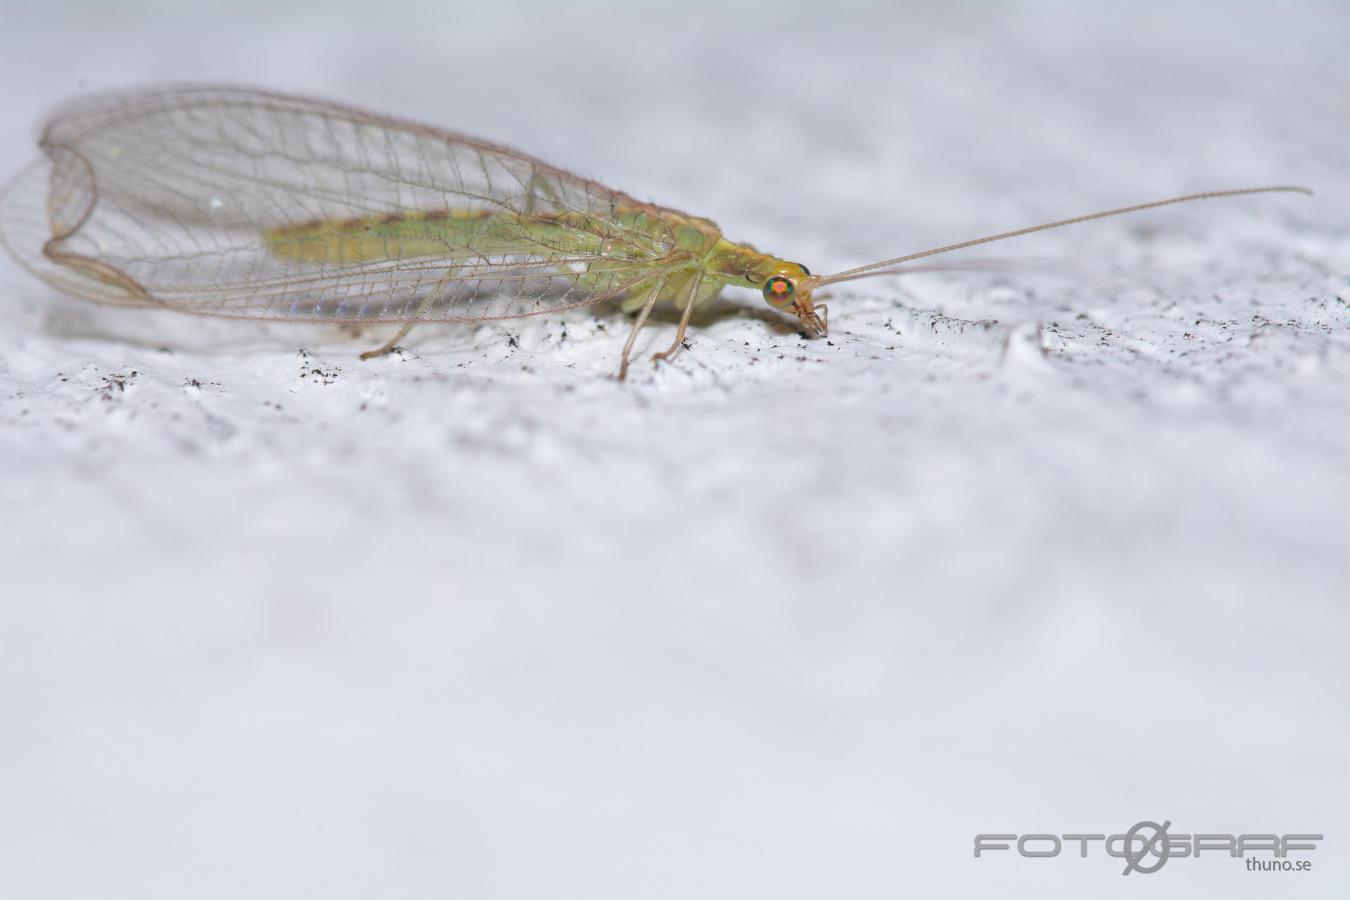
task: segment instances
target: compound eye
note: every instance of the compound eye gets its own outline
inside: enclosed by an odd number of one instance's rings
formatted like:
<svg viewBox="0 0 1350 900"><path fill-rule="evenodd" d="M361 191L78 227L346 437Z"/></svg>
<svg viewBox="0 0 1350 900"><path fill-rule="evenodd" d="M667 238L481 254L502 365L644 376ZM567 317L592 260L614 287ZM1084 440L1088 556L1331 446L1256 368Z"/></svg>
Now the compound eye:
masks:
<svg viewBox="0 0 1350 900"><path fill-rule="evenodd" d="M795 284L788 278L781 276L773 276L765 282L762 291L767 302L771 305L778 308L786 308L794 304Z"/></svg>

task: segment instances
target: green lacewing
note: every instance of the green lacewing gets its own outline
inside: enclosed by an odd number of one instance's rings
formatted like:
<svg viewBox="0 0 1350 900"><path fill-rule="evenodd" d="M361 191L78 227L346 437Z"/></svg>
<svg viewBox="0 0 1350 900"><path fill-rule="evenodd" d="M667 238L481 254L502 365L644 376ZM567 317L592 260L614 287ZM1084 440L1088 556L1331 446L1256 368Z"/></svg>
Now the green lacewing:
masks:
<svg viewBox="0 0 1350 900"><path fill-rule="evenodd" d="M635 340L656 303L670 302L683 311L673 343L655 357L668 360L680 352L692 312L730 286L754 289L811 337L828 334L828 309L814 295L823 285L896 272L913 260L1066 225L1200 199L1279 191L1311 192L1292 185L1211 191L1084 215L912 253L827 275L813 275L805 266L727 239L713 221L642 201L509 148L433 127L312 99L249 89L186 86L109 93L82 98L56 110L41 134L42 157L11 183L0 202L0 239L21 264L60 290L99 303L232 317L349 323L399 323L397 336L363 358L391 350L415 324L509 319L550 314L622 296L625 310L637 314L621 355L619 378L626 373Z"/></svg>

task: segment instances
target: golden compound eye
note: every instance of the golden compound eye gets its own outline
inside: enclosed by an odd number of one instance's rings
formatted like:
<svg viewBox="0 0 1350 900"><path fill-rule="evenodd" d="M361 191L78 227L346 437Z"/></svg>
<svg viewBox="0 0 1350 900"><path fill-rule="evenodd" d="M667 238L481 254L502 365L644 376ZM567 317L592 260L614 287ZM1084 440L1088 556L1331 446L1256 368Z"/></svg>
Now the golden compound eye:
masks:
<svg viewBox="0 0 1350 900"><path fill-rule="evenodd" d="M792 305L795 292L795 284L789 279L782 276L773 276L766 281L762 289L766 301L773 306L780 308L785 308Z"/></svg>

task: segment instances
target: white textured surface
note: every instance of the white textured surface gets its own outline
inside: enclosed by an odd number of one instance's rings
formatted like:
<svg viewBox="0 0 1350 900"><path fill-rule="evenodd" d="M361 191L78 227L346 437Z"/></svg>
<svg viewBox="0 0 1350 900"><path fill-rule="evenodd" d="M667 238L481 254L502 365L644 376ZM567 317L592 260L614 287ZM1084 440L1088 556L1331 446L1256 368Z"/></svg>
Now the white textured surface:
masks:
<svg viewBox="0 0 1350 900"><path fill-rule="evenodd" d="M727 233L826 271L989 231L1194 189L1294 180L1320 194L1221 202L1064 231L949 260L1007 260L999 271L943 272L850 286L831 302L832 340L805 342L747 293L704 320L678 364L610 381L626 323L614 308L506 327L415 332L403 356L362 364L354 356L379 338L104 310L59 298L4 260L0 280L0 897L460 897L1345 896L1350 887L1350 715L1347 704L1350 571L1350 188L1346 187L1350 18L1343 3L1259 5L976 5L818 10L569 4L553 9L379 5L0 5L0 163L8 173L31 156L30 127L46 106L80 89L171 80L238 80L344 99L515 144L644 197L716 218ZM977 831L1115 831L1167 817L1178 831L1325 832L1312 873L1254 874L1229 859L1174 860L1158 875L1121 877L1115 860L972 858ZM648 352L670 340L670 316L643 335Z"/></svg>

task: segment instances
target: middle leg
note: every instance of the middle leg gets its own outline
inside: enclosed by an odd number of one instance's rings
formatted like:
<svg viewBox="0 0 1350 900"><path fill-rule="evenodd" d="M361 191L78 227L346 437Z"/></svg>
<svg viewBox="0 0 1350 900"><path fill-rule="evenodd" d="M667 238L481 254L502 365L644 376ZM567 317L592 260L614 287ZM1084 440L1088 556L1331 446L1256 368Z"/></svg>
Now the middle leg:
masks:
<svg viewBox="0 0 1350 900"><path fill-rule="evenodd" d="M697 299L703 273L698 272L691 279L689 293L679 324L676 335L670 347L653 355L653 361L668 361L674 358L683 347L683 343L688 325Z"/></svg>

